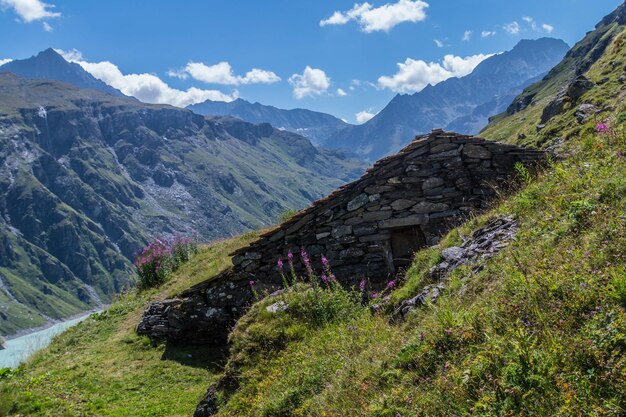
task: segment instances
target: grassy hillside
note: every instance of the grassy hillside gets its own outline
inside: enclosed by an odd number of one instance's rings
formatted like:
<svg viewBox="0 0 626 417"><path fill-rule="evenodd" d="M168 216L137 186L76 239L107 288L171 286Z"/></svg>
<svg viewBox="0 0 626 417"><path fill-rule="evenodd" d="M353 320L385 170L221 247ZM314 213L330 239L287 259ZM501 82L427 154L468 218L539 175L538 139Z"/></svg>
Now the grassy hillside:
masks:
<svg viewBox="0 0 626 417"><path fill-rule="evenodd" d="M605 137L590 134L578 155L553 165L535 178L528 178L524 189L486 214L451 232L439 246L419 253L404 285L391 295L387 312L399 301L417 293L426 271L440 259L440 252L499 214L513 214L522 225L516 241L487 263L480 273L460 267L446 283L441 299L412 313L405 322L394 323L386 312L373 313L344 291L326 291L320 304L301 286L283 299L291 308L271 314L266 308L276 299L262 299L239 323L231 338L232 348L225 375L240 382L236 393L220 385L220 396L224 401L219 416L450 416L526 416L621 415L626 407L626 276L624 247L626 243L626 160L617 153L626 149L623 145L609 145ZM217 381L224 358L207 348L152 346L133 331L146 301L175 293L210 275L226 264L225 252L248 240L244 238L208 249L183 268L175 280L157 292L128 294L98 319L90 319L56 339L53 345L1 383L0 412L9 415L59 416L64 415L188 415L209 384Z"/></svg>
<svg viewBox="0 0 626 417"><path fill-rule="evenodd" d="M188 352L184 348L152 347L133 332L143 306L149 299L167 296L207 277L226 264L225 248L243 244L244 238L208 249L159 292L126 295L107 314L82 324L58 338L51 347L1 382L0 414L45 416L78 415L190 415L196 402L211 383L219 416L331 416L408 417L427 416L626 416L626 166L626 113L622 84L626 46L622 25L603 25L612 33L606 48L583 72L598 84L576 100L570 102L538 132L536 126L544 108L565 85L542 82L532 87L536 104L497 119L486 130L485 136L546 145L557 144L562 157L535 174L519 171L521 186L514 194L502 197L490 210L447 234L438 246L418 252L410 272L378 310L379 298L364 304L354 290L335 287L316 289L301 283L280 296L262 297L238 323L230 337L231 349L223 368L208 365L221 360L209 348ZM442 259L442 251L502 214L515 217L520 227L515 240L492 258L482 261L482 268L460 267L442 283L443 291L437 301L418 308L399 321L391 313L400 302L417 294L429 283L428 271ZM593 104L599 113L580 122L574 115L581 104ZM552 77L568 83L572 74L556 73ZM582 53L571 65L577 66L590 56Z"/></svg>
<svg viewBox="0 0 626 417"><path fill-rule="evenodd" d="M148 340L136 335L134 329L147 303L152 300L166 298L214 275L229 264L227 253L254 240L257 236L251 233L238 238L204 248L178 271L169 282L159 289L141 292L133 291L118 298L109 309L84 321L56 338L48 348L37 354L26 364L15 372L0 375L0 415L51 416L182 416L191 414L198 400L210 382L214 381L225 358L222 350L196 347L152 346Z"/></svg>

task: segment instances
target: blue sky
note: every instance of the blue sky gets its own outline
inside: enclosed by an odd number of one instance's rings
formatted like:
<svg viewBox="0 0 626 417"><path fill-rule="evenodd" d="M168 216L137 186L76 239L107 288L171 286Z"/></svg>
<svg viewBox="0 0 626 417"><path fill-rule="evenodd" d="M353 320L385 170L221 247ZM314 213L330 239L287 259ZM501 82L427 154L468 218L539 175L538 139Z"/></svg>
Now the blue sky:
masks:
<svg viewBox="0 0 626 417"><path fill-rule="evenodd" d="M170 0L79 1L71 0L0 0L0 59L23 59L49 47L59 48L100 78L147 101L164 101L181 106L207 97L229 99L237 97L285 108L301 107L331 113L354 124L358 113L361 121L381 109L397 92L416 92L427 82L435 83L449 76L465 74L487 55L511 49L521 39L549 36L560 38L572 46L603 17L619 5L622 0L384 0L356 1L290 0L243 1L239 0L189 0L174 2Z"/></svg>

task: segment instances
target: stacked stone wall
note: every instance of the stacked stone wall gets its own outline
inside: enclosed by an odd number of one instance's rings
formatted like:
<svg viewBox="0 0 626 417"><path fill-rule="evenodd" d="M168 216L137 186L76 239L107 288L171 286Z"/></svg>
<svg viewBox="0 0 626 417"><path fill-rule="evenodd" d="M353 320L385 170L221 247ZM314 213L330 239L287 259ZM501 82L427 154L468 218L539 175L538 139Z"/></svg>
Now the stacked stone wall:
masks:
<svg viewBox="0 0 626 417"><path fill-rule="evenodd" d="M343 187L264 235L255 243L233 254L234 274L242 279L264 282L282 282L276 264L279 258L285 260L288 252L295 253L294 265L298 273L303 273L303 266L298 255L302 248L306 250L316 267L321 268L321 256L328 258L336 276L351 282L365 277L374 282L384 280L398 272L394 265L390 234L395 230L414 226L422 232L427 245L434 245L444 233L474 212L485 209L494 196L494 185L502 185L510 181L516 163L533 164L544 156L544 152L436 130L430 135L419 137L399 153L378 162L360 179Z"/></svg>

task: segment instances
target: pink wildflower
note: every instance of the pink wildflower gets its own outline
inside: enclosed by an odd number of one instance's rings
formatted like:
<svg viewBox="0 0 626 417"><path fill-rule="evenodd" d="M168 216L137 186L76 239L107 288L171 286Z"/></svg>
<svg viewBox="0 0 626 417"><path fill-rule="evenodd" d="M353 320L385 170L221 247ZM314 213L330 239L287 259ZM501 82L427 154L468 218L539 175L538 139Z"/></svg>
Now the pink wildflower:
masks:
<svg viewBox="0 0 626 417"><path fill-rule="evenodd" d="M366 280L364 279L362 279L359 284L359 288L362 293L365 290L366 286Z"/></svg>
<svg viewBox="0 0 626 417"><path fill-rule="evenodd" d="M301 250L301 257L305 265L309 265L310 263L310 261L307 253L303 247Z"/></svg>
<svg viewBox="0 0 626 417"><path fill-rule="evenodd" d="M278 269L281 270L283 269L283 263L282 259L278 259L277 264Z"/></svg>

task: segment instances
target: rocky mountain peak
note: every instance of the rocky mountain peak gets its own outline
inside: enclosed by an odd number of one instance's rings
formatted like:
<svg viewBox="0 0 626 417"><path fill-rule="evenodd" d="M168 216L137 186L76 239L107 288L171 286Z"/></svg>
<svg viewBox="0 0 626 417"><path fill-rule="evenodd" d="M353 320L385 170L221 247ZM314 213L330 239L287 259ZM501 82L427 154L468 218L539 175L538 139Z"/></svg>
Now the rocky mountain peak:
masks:
<svg viewBox="0 0 626 417"><path fill-rule="evenodd" d="M77 63L69 62L61 55L52 48L48 48L29 58L20 60L15 60L0 66L0 72L4 71L13 73L21 77L29 79L44 79L64 82L79 88L96 90L101 91L114 96L125 97L123 93L100 80L96 78L85 70Z"/></svg>

